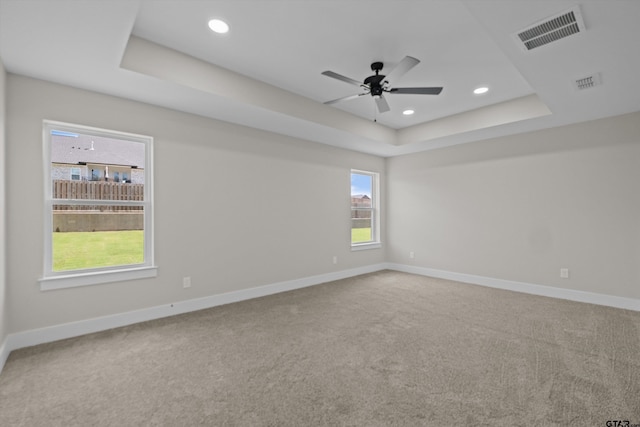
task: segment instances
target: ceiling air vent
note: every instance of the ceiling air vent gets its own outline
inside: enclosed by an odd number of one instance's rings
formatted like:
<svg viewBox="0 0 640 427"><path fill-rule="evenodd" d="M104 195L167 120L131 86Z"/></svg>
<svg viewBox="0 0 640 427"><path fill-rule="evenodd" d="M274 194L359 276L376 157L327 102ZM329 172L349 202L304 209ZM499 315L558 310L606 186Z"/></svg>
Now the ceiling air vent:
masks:
<svg viewBox="0 0 640 427"><path fill-rule="evenodd" d="M540 47L577 33L584 32L585 28L579 8L576 5L574 8L536 23L517 33L515 37L521 47L527 51Z"/></svg>
<svg viewBox="0 0 640 427"><path fill-rule="evenodd" d="M601 79L599 73L594 73L594 74L574 80L574 84L577 90L582 90L589 89L593 87L601 84Z"/></svg>

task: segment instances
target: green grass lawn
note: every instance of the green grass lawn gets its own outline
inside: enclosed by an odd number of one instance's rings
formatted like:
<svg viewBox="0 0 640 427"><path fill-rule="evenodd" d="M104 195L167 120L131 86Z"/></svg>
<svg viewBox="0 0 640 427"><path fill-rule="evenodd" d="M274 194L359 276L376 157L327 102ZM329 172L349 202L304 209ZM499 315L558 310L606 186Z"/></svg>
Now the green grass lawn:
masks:
<svg viewBox="0 0 640 427"><path fill-rule="evenodd" d="M372 240L371 232L371 228L351 228L351 243L359 243L368 242Z"/></svg>
<svg viewBox="0 0 640 427"><path fill-rule="evenodd" d="M144 236L142 230L133 230L131 231L82 232L63 232L53 233L53 271L62 271L122 265L137 264L144 262Z"/></svg>

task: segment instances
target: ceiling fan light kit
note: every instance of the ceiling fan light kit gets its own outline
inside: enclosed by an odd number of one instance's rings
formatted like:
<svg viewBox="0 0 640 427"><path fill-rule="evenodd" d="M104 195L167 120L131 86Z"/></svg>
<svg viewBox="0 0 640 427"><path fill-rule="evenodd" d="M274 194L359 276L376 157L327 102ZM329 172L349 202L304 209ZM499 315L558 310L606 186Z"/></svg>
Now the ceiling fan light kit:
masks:
<svg viewBox="0 0 640 427"><path fill-rule="evenodd" d="M348 100L354 99L361 96L370 94L374 98L377 108L380 114L391 110L384 96L385 93L392 94L439 95L443 87L427 87L395 88L390 86L390 81L392 82L400 78L420 62L418 59L406 55L387 75L380 74L384 66L383 62L372 62L371 69L375 74L366 78L362 83L356 80L331 71L325 71L320 74L324 75L364 89L363 93L343 97L325 102L329 105Z"/></svg>

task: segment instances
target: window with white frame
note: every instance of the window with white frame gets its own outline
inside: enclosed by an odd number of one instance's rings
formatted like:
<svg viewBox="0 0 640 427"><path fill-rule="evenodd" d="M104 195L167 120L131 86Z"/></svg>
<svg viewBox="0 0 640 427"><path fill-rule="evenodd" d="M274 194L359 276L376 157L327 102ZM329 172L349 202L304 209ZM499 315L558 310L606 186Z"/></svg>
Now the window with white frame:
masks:
<svg viewBox="0 0 640 427"><path fill-rule="evenodd" d="M351 170L351 241L352 249L364 249L380 247L379 216L379 174L375 172L371 172L358 170Z"/></svg>
<svg viewBox="0 0 640 427"><path fill-rule="evenodd" d="M40 283L43 290L54 289L149 277L157 275L153 257L153 210L152 137L52 121L44 121L43 141L45 182L44 268ZM136 181L120 179L121 176L131 176L131 170L135 170Z"/></svg>
<svg viewBox="0 0 640 427"><path fill-rule="evenodd" d="M71 174L71 180L77 181L81 180L81 170L80 168L72 167L70 172Z"/></svg>

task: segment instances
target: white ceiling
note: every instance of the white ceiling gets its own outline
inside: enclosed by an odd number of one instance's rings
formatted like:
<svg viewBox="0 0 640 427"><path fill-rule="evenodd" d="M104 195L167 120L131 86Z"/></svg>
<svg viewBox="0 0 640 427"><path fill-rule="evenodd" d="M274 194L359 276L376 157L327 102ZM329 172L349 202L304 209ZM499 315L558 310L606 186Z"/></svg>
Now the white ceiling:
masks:
<svg viewBox="0 0 640 427"><path fill-rule="evenodd" d="M640 74L640 55L636 54L640 36L640 1L634 0L365 0L83 0L0 0L0 57L9 72L119 96L306 139L384 156L396 155L626 113L640 110L640 93L634 79ZM384 74L409 54L422 62L394 83L393 87L444 86L439 96L387 94L391 112L377 114L372 97L366 96L330 106L325 101L360 92L358 88L320 74L327 69L360 81L372 74L370 64L375 61L385 62ZM513 33L578 5L587 31L525 53L514 40ZM575 79L599 72L603 85L579 92L572 84ZM207 26L209 18L224 18L232 28L226 36L212 33ZM491 88L488 94L477 96L471 91L482 84ZM412 117L400 114L406 107L417 111Z"/></svg>

